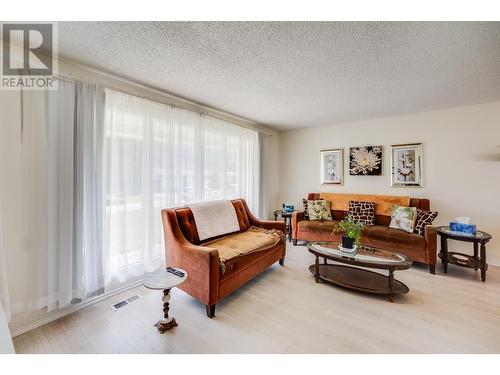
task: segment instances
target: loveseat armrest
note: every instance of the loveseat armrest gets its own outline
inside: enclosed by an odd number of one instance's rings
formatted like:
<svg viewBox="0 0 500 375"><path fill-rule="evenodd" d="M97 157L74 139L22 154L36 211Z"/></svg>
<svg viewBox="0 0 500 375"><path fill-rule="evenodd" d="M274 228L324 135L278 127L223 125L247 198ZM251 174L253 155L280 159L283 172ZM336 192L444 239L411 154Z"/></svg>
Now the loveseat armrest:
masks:
<svg viewBox="0 0 500 375"><path fill-rule="evenodd" d="M426 242L427 262L430 265L436 265L437 261L437 227L429 225L424 227L424 234Z"/></svg>
<svg viewBox="0 0 500 375"><path fill-rule="evenodd" d="M294 211L292 214L291 224L292 228L292 239L296 240L297 238L297 234L298 222L305 220L304 219L304 211Z"/></svg>
<svg viewBox="0 0 500 375"><path fill-rule="evenodd" d="M280 221L275 221L261 220L254 216L248 207L248 206L245 200L241 198L241 202L242 202L249 220L250 225L270 230L274 230L281 231L283 235L284 237L285 235L285 226L284 222Z"/></svg>
<svg viewBox="0 0 500 375"><path fill-rule="evenodd" d="M206 246L201 246L190 243L184 236L180 228L175 211L170 209L163 209L162 214L163 224L164 228L166 261L167 266L176 267L184 269L188 274L187 280L179 286L180 288L207 305L211 305L216 303L218 296L219 272L219 257L218 250L214 248Z"/></svg>
<svg viewBox="0 0 500 375"><path fill-rule="evenodd" d="M285 235L285 225L283 221L274 221L262 220L254 218L255 219L250 219L250 221L251 225L262 228L270 230L276 230L281 232Z"/></svg>

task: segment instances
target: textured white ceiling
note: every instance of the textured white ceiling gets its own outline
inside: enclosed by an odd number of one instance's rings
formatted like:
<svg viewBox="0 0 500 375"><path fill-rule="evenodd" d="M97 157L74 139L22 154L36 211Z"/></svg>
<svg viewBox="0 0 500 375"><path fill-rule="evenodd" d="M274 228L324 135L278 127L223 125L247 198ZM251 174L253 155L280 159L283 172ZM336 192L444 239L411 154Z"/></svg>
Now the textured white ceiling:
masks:
<svg viewBox="0 0 500 375"><path fill-rule="evenodd" d="M260 123L267 124L278 130L314 126L500 100L500 23L420 22L155 22L60 22L59 27L59 51L62 56Z"/></svg>

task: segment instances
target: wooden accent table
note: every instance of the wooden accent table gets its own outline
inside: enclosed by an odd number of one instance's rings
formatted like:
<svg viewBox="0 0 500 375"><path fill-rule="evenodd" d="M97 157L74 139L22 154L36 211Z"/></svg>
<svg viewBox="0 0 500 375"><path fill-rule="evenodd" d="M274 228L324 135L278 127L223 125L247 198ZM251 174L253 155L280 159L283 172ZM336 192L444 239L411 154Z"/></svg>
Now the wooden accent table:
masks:
<svg viewBox="0 0 500 375"><path fill-rule="evenodd" d="M444 273L447 273L448 263L467 268L472 268L476 270L480 269L482 282L486 282L486 271L488 267L486 260L486 245L492 237L490 234L478 230L475 235L462 234L458 232L451 231L449 226L439 226L437 229L437 233L441 238L441 249L438 256L441 258ZM473 243L474 256L466 254L457 252L449 252L447 241L449 239ZM480 245L480 255L478 248Z"/></svg>
<svg viewBox="0 0 500 375"><path fill-rule="evenodd" d="M404 270L410 268L412 264L412 260L405 255L388 251L364 246L360 246L354 255L347 254L339 250L339 242L310 242L308 246L309 251L316 256L316 260L314 264L309 267L310 272L314 274L316 282L325 281L342 287L364 292L369 293L387 295L390 302L392 302L395 295L408 293L409 289L405 284L394 279L394 270ZM388 276L372 271L357 267L363 267L376 269L389 270ZM348 265L329 264L326 260L347 264ZM319 258L323 258L323 264L320 264Z"/></svg>
<svg viewBox="0 0 500 375"><path fill-rule="evenodd" d="M274 214L275 221L278 221L280 218L284 220L285 225L285 229L286 237L289 242L291 242L292 230L291 219L294 211L290 212L286 212L282 210L276 210L275 209Z"/></svg>
<svg viewBox="0 0 500 375"><path fill-rule="evenodd" d="M169 330L178 325L175 318L169 318L168 314L169 310L170 292L171 288L178 286L186 280L188 276L186 271L176 268L178 271L184 272L184 276L180 277L168 272L165 268L151 274L146 275L143 283L146 288L156 290L163 290L163 294L162 298L163 306L164 318L160 319L155 325L160 333L164 333Z"/></svg>

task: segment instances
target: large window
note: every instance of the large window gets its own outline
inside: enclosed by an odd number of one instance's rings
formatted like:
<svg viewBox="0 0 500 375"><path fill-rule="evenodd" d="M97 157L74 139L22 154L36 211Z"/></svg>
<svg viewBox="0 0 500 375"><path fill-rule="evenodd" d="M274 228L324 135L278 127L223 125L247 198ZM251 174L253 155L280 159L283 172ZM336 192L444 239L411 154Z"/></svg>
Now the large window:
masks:
<svg viewBox="0 0 500 375"><path fill-rule="evenodd" d="M106 285L108 290L142 277L143 273L156 270L163 264L163 236L160 212L162 208L182 205L192 202L221 199L245 198L253 212L257 213L259 205L259 149L257 132L220 120L109 90L106 90L106 105L104 151L105 211L105 234L104 238Z"/></svg>

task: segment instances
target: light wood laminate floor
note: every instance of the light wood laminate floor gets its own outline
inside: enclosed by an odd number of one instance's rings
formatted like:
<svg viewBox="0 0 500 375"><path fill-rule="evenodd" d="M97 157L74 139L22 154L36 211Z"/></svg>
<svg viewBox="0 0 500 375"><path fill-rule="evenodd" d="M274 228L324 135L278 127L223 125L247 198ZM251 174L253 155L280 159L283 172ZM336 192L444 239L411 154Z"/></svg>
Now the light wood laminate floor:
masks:
<svg viewBox="0 0 500 375"><path fill-rule="evenodd" d="M213 320L206 318L204 306L180 290L173 290L170 311L180 325L162 336L153 325L162 314L161 293L139 287L115 296L15 338L14 342L17 353L500 353L500 267L489 267L486 284L481 282L479 272L463 269L450 265L447 275L443 275L439 264L437 276L429 274L427 267L418 266L406 271L396 272L396 277L410 287L409 294L397 297L392 305L383 297L361 294L324 283L316 284L308 269L314 259L304 246L289 245L284 267L275 265L216 306L216 316ZM116 312L111 309L110 305L135 293L142 295L143 299Z"/></svg>

